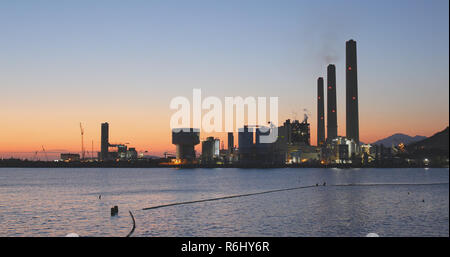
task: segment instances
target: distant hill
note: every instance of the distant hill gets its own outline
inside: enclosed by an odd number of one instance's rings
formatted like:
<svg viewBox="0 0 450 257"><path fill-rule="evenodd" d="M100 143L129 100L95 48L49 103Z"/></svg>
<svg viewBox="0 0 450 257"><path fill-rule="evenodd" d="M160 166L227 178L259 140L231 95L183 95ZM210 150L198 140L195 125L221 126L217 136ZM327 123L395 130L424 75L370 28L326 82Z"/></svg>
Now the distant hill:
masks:
<svg viewBox="0 0 450 257"><path fill-rule="evenodd" d="M422 136L418 136L418 135L413 137L405 134L398 133L383 139L377 141L371 144L374 145L381 145L381 144L386 147L389 147L393 145L391 144L397 145L401 143L405 144L406 145L419 141L426 139L428 137Z"/></svg>
<svg viewBox="0 0 450 257"><path fill-rule="evenodd" d="M408 151L421 150L427 151L428 150L432 150L447 153L448 156L449 148L449 126L442 131L439 132L428 138L410 144L406 146L406 147Z"/></svg>

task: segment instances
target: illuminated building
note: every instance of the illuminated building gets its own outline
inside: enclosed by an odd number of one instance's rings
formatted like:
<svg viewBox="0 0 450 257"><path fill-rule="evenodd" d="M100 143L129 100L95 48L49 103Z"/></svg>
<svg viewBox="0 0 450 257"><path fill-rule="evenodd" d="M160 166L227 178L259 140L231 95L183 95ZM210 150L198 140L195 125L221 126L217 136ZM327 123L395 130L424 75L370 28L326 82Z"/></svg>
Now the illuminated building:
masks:
<svg viewBox="0 0 450 257"><path fill-rule="evenodd" d="M310 145L310 125L307 121L307 117L305 114L305 119L301 122L297 121L299 120L294 120L292 123L290 119L288 119L284 122L283 126L279 128L279 131L283 132L282 133L282 135L286 137L286 143L292 145L301 144Z"/></svg>
<svg viewBox="0 0 450 257"><path fill-rule="evenodd" d="M364 144L360 146L362 157L363 155L363 164L367 164L375 160L376 158L376 145L375 147L369 144Z"/></svg>
<svg viewBox="0 0 450 257"><path fill-rule="evenodd" d="M131 147L127 150L126 155L126 159L129 160L136 160L138 158L138 154L135 148L131 148Z"/></svg>
<svg viewBox="0 0 450 257"><path fill-rule="evenodd" d="M220 140L216 138L212 137L208 137L205 141L202 142L202 153L201 157L202 163L208 163L216 160L219 159L220 155Z"/></svg>
<svg viewBox="0 0 450 257"><path fill-rule="evenodd" d="M287 161L287 163L292 163L294 164L311 162L320 161L321 157L321 151L319 148L312 146L302 145L293 150L289 153L289 157L290 157Z"/></svg>
<svg viewBox="0 0 450 257"><path fill-rule="evenodd" d="M310 147L310 125L307 121L307 117L305 114L305 119L301 122L295 119L292 123L290 119L289 119L284 122L283 126L279 127L278 130L279 138L278 136L277 144L279 152L284 152L285 158L285 163L299 163L307 154L311 153L311 155L305 159L311 160L316 159L316 147Z"/></svg>
<svg viewBox="0 0 450 257"><path fill-rule="evenodd" d="M290 130L291 136L290 135L291 144L301 144L310 145L310 125L307 121L307 116L305 116L305 118L301 123L297 120L295 120L290 124L291 128Z"/></svg>
<svg viewBox="0 0 450 257"><path fill-rule="evenodd" d="M61 153L60 156L61 161L68 162L76 161L80 161L80 156L79 154L65 153Z"/></svg>
<svg viewBox="0 0 450 257"><path fill-rule="evenodd" d="M330 141L332 142L328 145L331 147L331 153L330 160L332 163L343 164L348 163L352 163L352 161L353 157L358 156L360 151L359 147L353 139L349 139L345 137L337 137Z"/></svg>

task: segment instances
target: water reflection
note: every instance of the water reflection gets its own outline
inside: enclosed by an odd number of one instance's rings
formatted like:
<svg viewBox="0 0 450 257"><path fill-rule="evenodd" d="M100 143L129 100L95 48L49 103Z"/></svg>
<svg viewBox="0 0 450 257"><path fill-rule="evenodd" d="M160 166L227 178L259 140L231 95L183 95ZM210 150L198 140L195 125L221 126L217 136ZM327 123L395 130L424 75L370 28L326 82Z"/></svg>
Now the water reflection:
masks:
<svg viewBox="0 0 450 257"><path fill-rule="evenodd" d="M166 169L0 169L0 236L64 236L71 232L86 236L126 236L133 225L127 210L132 210L138 224L133 236L364 236L371 232L384 236L448 236L449 218L448 185L392 185L341 187L332 187L333 184L362 183L428 183L449 181L448 169L355 169L351 170L335 169L188 169L184 170ZM146 211L142 208L156 205L302 186L320 184L324 182L328 185L312 188L170 207ZM110 206L119 205L119 216L110 217Z"/></svg>

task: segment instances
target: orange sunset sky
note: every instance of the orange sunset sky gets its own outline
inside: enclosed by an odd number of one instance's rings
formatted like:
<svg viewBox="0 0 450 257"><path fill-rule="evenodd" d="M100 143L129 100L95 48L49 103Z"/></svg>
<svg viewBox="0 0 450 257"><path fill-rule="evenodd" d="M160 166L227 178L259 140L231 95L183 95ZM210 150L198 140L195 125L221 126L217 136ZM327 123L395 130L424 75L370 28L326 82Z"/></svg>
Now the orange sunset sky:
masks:
<svg viewBox="0 0 450 257"><path fill-rule="evenodd" d="M302 120L306 109L310 116L312 144L316 145L316 79L321 76L326 79L326 65L335 63L337 72L338 134L345 137L345 41L352 39L357 41L358 67L360 141L370 143L396 133L430 136L449 125L449 52L448 1L395 1L385 5L366 1L348 2L329 1L323 9L324 3L289 1L285 3L250 1L224 1L219 3L206 1L180 2L176 5L160 1L133 3L109 2L105 4L80 1L54 3L50 6L36 2L7 1L0 3L0 105L0 157L32 158L35 151L42 151L42 145L53 159L63 152L81 152L80 121L85 129L84 144L89 152L93 140L94 152L100 149L100 124L106 121L110 123L110 143L127 143L138 150L160 156L166 151L174 153L175 149L171 142L170 117L175 111L169 109L170 100L178 95L192 99L192 88L202 88L202 97L215 96L223 100L227 96L279 96L279 126L286 118ZM212 134L221 138L227 144L225 134ZM202 132L202 140L210 135ZM316 13L321 13L321 19L317 19Z"/></svg>

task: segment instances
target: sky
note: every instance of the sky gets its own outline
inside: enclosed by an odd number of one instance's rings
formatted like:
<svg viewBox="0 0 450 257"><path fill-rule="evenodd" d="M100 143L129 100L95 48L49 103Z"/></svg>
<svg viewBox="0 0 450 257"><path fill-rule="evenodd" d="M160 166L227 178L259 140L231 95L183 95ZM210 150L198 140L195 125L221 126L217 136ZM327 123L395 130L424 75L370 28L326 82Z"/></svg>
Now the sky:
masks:
<svg viewBox="0 0 450 257"><path fill-rule="evenodd" d="M11 1L0 1L0 157L31 155L45 147L48 153L79 152L81 143L79 123L83 123L86 149L98 151L100 147L100 123L108 121L110 125L110 142L126 143L155 156L174 151L169 123L170 117L175 111L169 109L170 100L178 95L192 99L192 88L201 88L203 97L214 96L223 99L227 96L279 97L279 124L286 119L302 119L306 109L311 118L311 143L316 144L316 81L319 76L325 77L328 63L335 63L337 72L338 134L345 136L345 40L357 40L360 131L360 141L369 143L396 133L430 136L449 125L449 4L448 0L344 1L329 0L307 1L269 0L223 1L133 1L98 0L94 1ZM214 134L226 140L224 134ZM201 139L209 135L203 132Z"/></svg>

